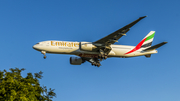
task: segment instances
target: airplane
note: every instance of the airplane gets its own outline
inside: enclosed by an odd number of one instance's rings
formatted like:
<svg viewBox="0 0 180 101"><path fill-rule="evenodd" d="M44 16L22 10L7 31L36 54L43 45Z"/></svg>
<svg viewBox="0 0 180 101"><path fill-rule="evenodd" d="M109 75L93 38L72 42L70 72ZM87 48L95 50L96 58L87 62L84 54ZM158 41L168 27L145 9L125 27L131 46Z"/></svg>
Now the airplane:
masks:
<svg viewBox="0 0 180 101"><path fill-rule="evenodd" d="M150 31L136 46L118 45L113 44L116 42L129 31L131 27L141 20L145 18L147 16L143 16L134 21L129 24L110 34L96 41L92 42L79 42L63 41L51 40L47 41L43 41L38 43L33 46L33 50L34 49L41 52L44 56L44 59L46 59L46 53L58 54L62 54L77 55L74 57L70 57L70 64L73 65L80 65L86 61L90 62L93 66L101 67L99 66L101 66L100 62L105 59L113 57L124 58L135 57L140 56L151 57L151 54L153 54L157 53L157 50L155 50L168 42L163 42L156 45L152 46L151 45L153 41L155 33L155 31Z"/></svg>

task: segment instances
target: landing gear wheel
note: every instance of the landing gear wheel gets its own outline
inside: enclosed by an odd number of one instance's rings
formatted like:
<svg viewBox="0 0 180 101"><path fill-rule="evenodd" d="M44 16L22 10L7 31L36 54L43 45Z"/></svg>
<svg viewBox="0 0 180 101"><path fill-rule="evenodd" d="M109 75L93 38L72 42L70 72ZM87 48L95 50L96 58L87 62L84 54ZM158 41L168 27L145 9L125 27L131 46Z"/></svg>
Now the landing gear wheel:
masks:
<svg viewBox="0 0 180 101"><path fill-rule="evenodd" d="M92 65L95 65L95 62L93 62Z"/></svg>
<svg viewBox="0 0 180 101"><path fill-rule="evenodd" d="M100 67L100 63L99 64L98 62L97 67Z"/></svg>
<svg viewBox="0 0 180 101"><path fill-rule="evenodd" d="M97 63L95 63L95 66L97 66Z"/></svg>
<svg viewBox="0 0 180 101"><path fill-rule="evenodd" d="M107 56L104 56L104 59L107 59Z"/></svg>
<svg viewBox="0 0 180 101"><path fill-rule="evenodd" d="M45 59L46 59L46 56L42 57Z"/></svg>
<svg viewBox="0 0 180 101"><path fill-rule="evenodd" d="M102 55L101 58L104 58L106 56Z"/></svg>

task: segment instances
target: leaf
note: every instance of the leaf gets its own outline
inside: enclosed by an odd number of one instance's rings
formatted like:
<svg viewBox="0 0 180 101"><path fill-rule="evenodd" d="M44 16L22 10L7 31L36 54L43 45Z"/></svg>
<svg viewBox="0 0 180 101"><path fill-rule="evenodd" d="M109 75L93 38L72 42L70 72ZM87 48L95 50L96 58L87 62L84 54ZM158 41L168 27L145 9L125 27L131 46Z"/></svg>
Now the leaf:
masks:
<svg viewBox="0 0 180 101"><path fill-rule="evenodd" d="M6 70L2 71L0 71L0 101L52 101L51 99L57 95L54 93L54 89L52 89L50 88L48 92L46 85L41 87L38 79L40 79L44 76L42 76L43 72L41 71L38 73L34 73L34 75L31 74L33 73L27 73L27 75L24 79L21 75L21 72L25 70L24 68L20 69L18 68L14 68L16 69L11 68L9 73Z"/></svg>

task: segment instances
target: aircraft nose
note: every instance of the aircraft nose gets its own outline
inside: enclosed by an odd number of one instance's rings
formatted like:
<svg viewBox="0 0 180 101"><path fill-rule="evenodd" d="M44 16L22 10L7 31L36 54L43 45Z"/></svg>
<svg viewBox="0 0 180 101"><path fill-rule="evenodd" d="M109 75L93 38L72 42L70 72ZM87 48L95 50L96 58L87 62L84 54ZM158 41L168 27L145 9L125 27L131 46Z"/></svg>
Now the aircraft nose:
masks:
<svg viewBox="0 0 180 101"><path fill-rule="evenodd" d="M31 48L35 49L35 45Z"/></svg>
<svg viewBox="0 0 180 101"><path fill-rule="evenodd" d="M34 45L32 48L36 50L37 50L37 45Z"/></svg>
<svg viewBox="0 0 180 101"><path fill-rule="evenodd" d="M38 51L41 51L41 47L42 49L41 45L38 44L40 43L36 44L33 46L31 47L34 49Z"/></svg>

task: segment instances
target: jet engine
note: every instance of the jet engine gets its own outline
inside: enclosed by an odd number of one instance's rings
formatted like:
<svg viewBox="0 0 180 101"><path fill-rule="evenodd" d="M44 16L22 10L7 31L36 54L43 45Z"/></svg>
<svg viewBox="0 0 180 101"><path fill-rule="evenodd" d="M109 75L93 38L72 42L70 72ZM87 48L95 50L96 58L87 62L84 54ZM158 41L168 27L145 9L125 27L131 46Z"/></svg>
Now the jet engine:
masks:
<svg viewBox="0 0 180 101"><path fill-rule="evenodd" d="M85 62L82 58L78 57L70 57L70 64L73 65L80 65Z"/></svg>
<svg viewBox="0 0 180 101"><path fill-rule="evenodd" d="M86 51L91 51L96 48L98 48L96 46L91 43L93 42L80 42L80 49Z"/></svg>

